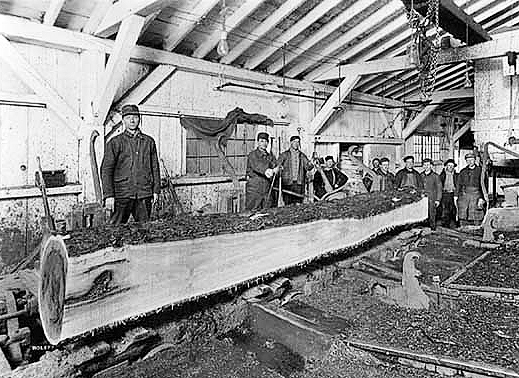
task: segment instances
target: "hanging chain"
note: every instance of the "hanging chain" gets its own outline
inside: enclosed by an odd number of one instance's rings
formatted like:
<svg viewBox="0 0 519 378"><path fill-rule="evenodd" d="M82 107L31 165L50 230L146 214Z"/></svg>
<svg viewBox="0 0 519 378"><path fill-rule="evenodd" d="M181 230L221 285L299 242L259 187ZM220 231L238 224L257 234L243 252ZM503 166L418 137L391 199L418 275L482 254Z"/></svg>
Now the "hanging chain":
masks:
<svg viewBox="0 0 519 378"><path fill-rule="evenodd" d="M421 92L425 98L429 98L434 90L437 73L437 63L440 50L439 17L439 0L428 0L428 6L426 15L423 19L414 9L413 0L411 0L411 8L408 13L408 23L413 32L413 44L417 47L419 57L417 66ZM434 35L430 37L427 36L427 29L434 29Z"/></svg>

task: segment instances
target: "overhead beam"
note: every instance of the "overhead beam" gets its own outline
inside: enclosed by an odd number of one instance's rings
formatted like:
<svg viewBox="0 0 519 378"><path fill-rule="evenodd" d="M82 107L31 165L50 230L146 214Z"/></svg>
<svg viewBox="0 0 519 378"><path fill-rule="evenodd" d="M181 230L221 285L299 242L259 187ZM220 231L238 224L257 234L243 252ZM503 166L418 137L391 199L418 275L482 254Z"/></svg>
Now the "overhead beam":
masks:
<svg viewBox="0 0 519 378"><path fill-rule="evenodd" d="M481 25L476 22L473 18L462 10L451 0L439 0L439 24L442 29L448 32L461 41L466 41L467 28L468 30L468 44L472 45L483 42L490 41L491 38ZM411 9L414 0L402 0L407 9ZM418 8L414 7L418 12L424 16L428 10L426 6Z"/></svg>
<svg viewBox="0 0 519 378"><path fill-rule="evenodd" d="M400 0L392 0L390 3L374 12L370 16L365 18L341 36L333 41L322 49L316 51L319 55L323 57L333 56L338 50L342 49L364 33L365 33L372 29L376 25L388 17L388 15L398 11L402 6ZM287 71L286 75L289 77L295 77L318 63L313 59L305 59ZM336 62L332 63L327 63L327 67L334 66Z"/></svg>
<svg viewBox="0 0 519 378"><path fill-rule="evenodd" d="M98 91L98 95L94 100L94 115L100 124L104 124L104 122L112 104L116 91L120 83L130 58L132 46L135 46L141 30L144 25L145 19L143 16L132 15L123 20L117 34L112 54L110 56L104 73L103 74L101 82L104 86Z"/></svg>
<svg viewBox="0 0 519 378"><path fill-rule="evenodd" d="M54 25L63 6L65 2L65 0L51 0L47 9L47 10L44 15L43 22L44 24L49 25Z"/></svg>
<svg viewBox="0 0 519 378"><path fill-rule="evenodd" d="M403 129L402 134L402 138L405 140L409 138L416 130L427 118L431 114L440 107L440 104L434 104L432 105L428 105L423 108L409 123L406 128Z"/></svg>
<svg viewBox="0 0 519 378"><path fill-rule="evenodd" d="M311 90L328 93L333 93L334 87L312 82L281 77L243 69L229 65L225 65L174 53L142 46L136 46L131 49L130 61L155 65L165 64L175 66L180 71L192 72L207 75L224 77L227 81L236 80L259 84L269 84L284 85L287 90ZM13 41L28 43L79 52L86 50L94 50L111 55L114 47L114 41L93 36L61 28L47 26L21 18L0 14L0 34Z"/></svg>
<svg viewBox="0 0 519 378"><path fill-rule="evenodd" d="M351 73L344 77L339 86L326 101L311 122L309 129L309 134L318 134L322 129L327 121L335 110L335 107L340 105L344 99L353 89L361 76L355 73Z"/></svg>
<svg viewBox="0 0 519 378"><path fill-rule="evenodd" d="M107 37L114 34L123 20L132 15L139 15L145 17L164 7L169 4L175 2L175 0L119 0L110 6L100 24L95 32L96 35L102 37Z"/></svg>
<svg viewBox="0 0 519 378"><path fill-rule="evenodd" d="M291 13L306 1L304 0L287 0L265 20L252 31L249 34L251 38L244 38L234 47L231 50L227 55L220 60L221 63L228 64L232 63L236 59L251 46L277 25Z"/></svg>
<svg viewBox="0 0 519 378"><path fill-rule="evenodd" d="M168 35L163 43L163 49L167 51L173 51L191 31L195 28L197 23L205 17L221 0L205 0L203 1L199 1L195 7L190 12L190 17L185 19L180 20L179 25L170 28L164 32Z"/></svg>
<svg viewBox="0 0 519 378"><path fill-rule="evenodd" d="M284 65L289 65L293 60L302 55L345 24L358 15L367 8L374 4L378 0L360 0L355 2L341 13L327 23L320 29L311 36L298 44L297 49L286 51L284 59L280 58L270 65L266 70L270 73L274 73L280 71Z"/></svg>
<svg viewBox="0 0 519 378"><path fill-rule="evenodd" d="M261 5L266 1L264 0L247 0L244 4L233 13L230 17L226 19L225 26L227 32L231 32L240 24ZM192 56L198 58L202 58L206 56L219 43L221 32L220 30L216 30L205 40L197 47Z"/></svg>
<svg viewBox="0 0 519 378"><path fill-rule="evenodd" d="M325 0L315 7L291 27L274 40L272 43L254 56L247 60L244 67L248 69L254 69L262 63L278 50L281 47L289 42L300 34L315 22L344 0Z"/></svg>
<svg viewBox="0 0 519 378"><path fill-rule="evenodd" d="M96 4L94 9L85 25L82 29L82 33L94 34L97 29L101 23L107 12L113 3L113 0L99 0Z"/></svg>
<svg viewBox="0 0 519 378"><path fill-rule="evenodd" d="M84 125L83 121L75 111L68 105L54 88L44 80L41 76L7 39L4 36L0 35L0 60L9 67L14 72L16 76L38 95L47 105L63 122L73 135L78 138L78 129Z"/></svg>
<svg viewBox="0 0 519 378"><path fill-rule="evenodd" d="M472 123L473 122L467 121L464 126L463 126L453 135L451 143L455 143L457 141L467 132L471 129Z"/></svg>

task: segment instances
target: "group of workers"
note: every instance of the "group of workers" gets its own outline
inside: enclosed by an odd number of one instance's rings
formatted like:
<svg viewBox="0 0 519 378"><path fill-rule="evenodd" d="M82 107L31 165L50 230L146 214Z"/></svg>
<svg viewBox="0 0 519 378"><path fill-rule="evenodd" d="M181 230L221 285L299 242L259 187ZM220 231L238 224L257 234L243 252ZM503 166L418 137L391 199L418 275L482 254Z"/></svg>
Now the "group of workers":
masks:
<svg viewBox="0 0 519 378"><path fill-rule="evenodd" d="M160 190L160 173L156 146L153 138L141 132L139 127L141 120L137 105L124 105L121 110L124 128L122 133L114 137L106 144L104 157L101 167L101 177L105 206L112 211L111 223L116 224L126 223L131 214L136 222L149 220L153 204L157 201ZM313 178L315 196L321 198L330 191L341 190L348 180L347 176L336 167L332 156L328 156L322 161L317 160L311 161L300 149L300 137L296 135L290 138L290 147L277 158L268 150L269 135L261 131L257 136L257 148L248 154L245 209L256 210L271 207L275 190L281 195L286 205L303 202L307 182ZM373 163L373 171L377 176L378 187L368 189L385 191L402 188L424 189L429 199L429 221L431 229L436 227L437 210L441 211L441 217L444 226L451 227L457 225L458 217L461 225L482 221L484 203L480 178L482 169L475 164L475 155L470 153L465 156L467 166L458 174L455 170L456 165L453 159L446 160L444 169L439 176L434 172L431 159L423 159L423 172L419 173L414 167L414 159L412 155L404 158L405 166L394 175L389 170L389 158L375 159Z"/></svg>

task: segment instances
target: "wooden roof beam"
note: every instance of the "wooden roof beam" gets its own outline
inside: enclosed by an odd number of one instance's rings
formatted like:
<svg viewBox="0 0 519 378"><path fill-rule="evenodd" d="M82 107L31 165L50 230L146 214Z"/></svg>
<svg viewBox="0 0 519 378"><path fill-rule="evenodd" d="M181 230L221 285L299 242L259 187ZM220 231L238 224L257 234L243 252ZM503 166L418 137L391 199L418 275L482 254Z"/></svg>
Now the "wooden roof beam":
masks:
<svg viewBox="0 0 519 378"><path fill-rule="evenodd" d="M331 10L342 2L342 0L324 0L291 27L274 40L271 45L265 48L253 57L247 60L244 67L248 69L254 69L262 63L283 46L299 35L310 26Z"/></svg>
<svg viewBox="0 0 519 378"><path fill-rule="evenodd" d="M43 19L43 23L47 25L54 25L65 2L65 0L51 0L48 7Z"/></svg>
<svg viewBox="0 0 519 378"><path fill-rule="evenodd" d="M113 0L98 0L95 7L85 25L82 29L82 33L94 34L97 29L101 23L107 12L110 8L113 3Z"/></svg>
<svg viewBox="0 0 519 378"><path fill-rule="evenodd" d="M141 16L133 15L123 19L117 35L113 50L109 57L105 71L102 77L101 83L103 83L103 87L98 90L98 94L93 103L94 116L98 119L99 124L103 124L112 105L116 91L126 70L130 57L132 48L134 47L139 37L141 30L144 25L145 18Z"/></svg>
<svg viewBox="0 0 519 378"><path fill-rule="evenodd" d="M124 19L132 15L139 15L145 17L166 6L176 1L174 0L120 0L110 6L100 24L94 34L101 37L107 37L114 34L117 30L118 27Z"/></svg>
<svg viewBox="0 0 519 378"><path fill-rule="evenodd" d="M466 41L466 32L468 27L468 44L471 45L491 40L491 38L487 32L469 15L462 10L451 0L439 0L439 24L442 29L448 32L461 41ZM407 9L410 9L413 0L402 0ZM424 16L427 10L427 7L420 7L422 8L415 9Z"/></svg>
<svg viewBox="0 0 519 378"><path fill-rule="evenodd" d="M323 49L318 51L319 56L332 56L340 49L352 42L361 35L371 29L375 25L383 21L390 14L403 8L400 0L392 0L389 4L379 9L352 28L328 45ZM307 59L302 61L290 69L285 75L289 77L294 77L302 73L311 67L317 64L315 60Z"/></svg>
<svg viewBox="0 0 519 378"><path fill-rule="evenodd" d="M231 16L226 19L225 26L227 32L231 32L238 26L251 14L260 6L266 1L264 0L247 0L243 5L234 12ZM206 56L212 49L216 47L219 42L220 38L221 32L220 30L216 30L206 39L197 47L192 56L198 58L202 58Z"/></svg>
<svg viewBox="0 0 519 378"><path fill-rule="evenodd" d="M79 139L79 129L84 126L84 122L79 116L65 101L53 87L44 80L44 79L5 37L0 34L0 49L2 52L0 55L0 60L4 62L15 74L15 75L40 97L55 114L62 120L64 124L75 137Z"/></svg>
<svg viewBox="0 0 519 378"><path fill-rule="evenodd" d="M220 60L221 63L230 64L246 51L250 47L261 38L282 21L286 17L301 5L303 4L305 0L287 0L265 20L252 31L249 33L252 37L248 38L244 38L235 46L231 50L227 55Z"/></svg>
<svg viewBox="0 0 519 378"><path fill-rule="evenodd" d="M298 45L296 50L285 52L285 59L281 58L275 61L275 62L268 66L267 71L270 73L275 73L279 71L283 68L283 64L288 64L298 57L302 55L307 51L316 45L331 34L337 30L350 20L358 15L367 8L374 4L377 0L359 0L354 2L351 6L347 8L341 13L330 21L310 37L306 39Z"/></svg>
<svg viewBox="0 0 519 378"><path fill-rule="evenodd" d="M179 25L170 27L166 31L167 36L163 43L163 49L167 51L173 51L191 31L195 28L197 23L205 17L221 0L205 0L203 1L199 1L195 7L189 12L193 14L188 18L190 19L181 20Z"/></svg>

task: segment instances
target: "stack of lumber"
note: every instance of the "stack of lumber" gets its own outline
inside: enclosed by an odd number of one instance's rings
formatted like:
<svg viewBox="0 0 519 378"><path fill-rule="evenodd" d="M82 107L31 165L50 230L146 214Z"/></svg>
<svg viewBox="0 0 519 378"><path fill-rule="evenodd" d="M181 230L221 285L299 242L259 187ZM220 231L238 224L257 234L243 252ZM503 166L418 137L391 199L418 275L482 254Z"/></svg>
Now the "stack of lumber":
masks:
<svg viewBox="0 0 519 378"><path fill-rule="evenodd" d="M427 201L419 192L396 192L363 194L346 199L267 210L260 214L224 214L220 215L168 217L152 222L119 226L106 226L74 232L64 241L62 255L67 257L66 286L62 315L41 316L47 338L52 344L96 330L112 327L125 321L138 318L161 309L223 291L254 284L290 268L300 266L359 245L380 234L399 226L421 222L427 218ZM46 281L59 285L62 280L55 278ZM53 307L42 302L40 308ZM54 298L52 303L62 303ZM55 294L62 292L54 288ZM52 274L57 275L58 268Z"/></svg>

